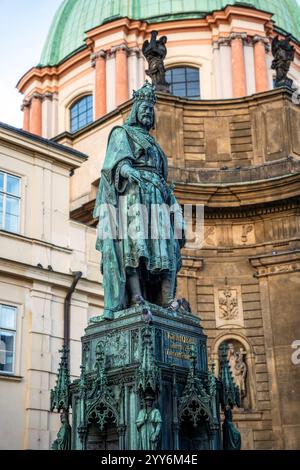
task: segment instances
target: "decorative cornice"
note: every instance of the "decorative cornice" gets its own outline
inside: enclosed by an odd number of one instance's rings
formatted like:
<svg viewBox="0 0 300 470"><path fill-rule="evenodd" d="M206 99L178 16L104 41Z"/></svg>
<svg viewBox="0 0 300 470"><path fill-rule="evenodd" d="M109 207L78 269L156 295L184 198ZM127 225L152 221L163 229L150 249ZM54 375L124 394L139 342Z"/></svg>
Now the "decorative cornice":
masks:
<svg viewBox="0 0 300 470"><path fill-rule="evenodd" d="M272 202L267 204L269 205L255 207L246 209L242 207L229 208L219 207L221 208L209 207L205 207L205 219L231 219L248 218L257 217L270 214L274 214L284 212L291 210L300 210L300 200L296 200L292 201L286 201Z"/></svg>
<svg viewBox="0 0 300 470"><path fill-rule="evenodd" d="M189 277L196 278L199 276L199 272L203 269L204 263L204 262L203 258L195 257L186 255L183 251L182 260L182 268L179 275ZM183 250L188 252L188 249Z"/></svg>
<svg viewBox="0 0 300 470"><path fill-rule="evenodd" d="M296 272L300 271L300 249L296 249L292 251L280 252L275 251L271 254L254 257L250 257L249 260L252 266L257 269L256 273L253 275L257 278L276 275L287 273Z"/></svg>

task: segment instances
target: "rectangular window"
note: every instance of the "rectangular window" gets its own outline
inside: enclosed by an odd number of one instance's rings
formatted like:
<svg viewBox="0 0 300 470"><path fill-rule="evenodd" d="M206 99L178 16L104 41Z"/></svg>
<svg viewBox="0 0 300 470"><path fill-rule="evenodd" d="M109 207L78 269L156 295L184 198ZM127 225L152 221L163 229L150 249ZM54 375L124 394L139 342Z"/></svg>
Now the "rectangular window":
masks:
<svg viewBox="0 0 300 470"><path fill-rule="evenodd" d="M0 171L0 229L15 233L19 232L20 228L20 205L21 179L18 177Z"/></svg>
<svg viewBox="0 0 300 470"><path fill-rule="evenodd" d="M0 304L0 373L14 374L15 370L15 354L16 332L17 309L16 307Z"/></svg>

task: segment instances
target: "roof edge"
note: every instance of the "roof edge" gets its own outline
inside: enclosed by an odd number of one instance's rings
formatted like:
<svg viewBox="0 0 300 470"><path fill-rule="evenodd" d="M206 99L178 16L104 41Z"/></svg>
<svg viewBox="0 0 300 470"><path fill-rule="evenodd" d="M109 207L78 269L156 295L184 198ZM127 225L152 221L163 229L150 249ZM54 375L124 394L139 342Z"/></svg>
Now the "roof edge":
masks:
<svg viewBox="0 0 300 470"><path fill-rule="evenodd" d="M88 156L81 152L58 143L52 140L44 138L23 130L2 122L0 120L0 130L2 129L12 133L17 136L19 136L28 139L33 142L35 142L47 148L51 148L51 149L63 152L80 159L85 162L88 158Z"/></svg>

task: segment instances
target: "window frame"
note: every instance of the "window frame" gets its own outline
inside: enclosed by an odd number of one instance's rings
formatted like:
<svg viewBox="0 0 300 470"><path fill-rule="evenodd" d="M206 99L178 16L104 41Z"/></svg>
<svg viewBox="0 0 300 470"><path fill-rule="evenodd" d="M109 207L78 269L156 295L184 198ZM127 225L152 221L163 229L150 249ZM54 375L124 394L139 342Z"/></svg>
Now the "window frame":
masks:
<svg viewBox="0 0 300 470"><path fill-rule="evenodd" d="M13 174L6 170L0 169L0 174L4 174L3 185L3 191L0 187L0 193L3 197L2 218L0 221L0 229L9 233L20 234L21 230L21 212L22 190L22 179L20 175ZM18 221L17 226L17 230L10 230L7 226L6 228L5 224L7 213L6 209L7 201L7 197L18 201L18 216L17 214ZM17 179L19 184L18 189L18 195L8 192L7 191L7 182L8 176ZM9 214L12 215L14 214Z"/></svg>
<svg viewBox="0 0 300 470"><path fill-rule="evenodd" d="M12 370L10 371L0 370L0 375L5 376L15 376L16 372L17 358L16 359L17 346L18 334L17 336L19 311L18 306L7 303L3 303L1 300L0 305L0 309L1 311L2 307L6 307L14 309L15 313L14 324L14 329L2 327L0 322L0 335L2 331L3 332L8 333L13 333L14 340L13 349L13 353Z"/></svg>
<svg viewBox="0 0 300 470"><path fill-rule="evenodd" d="M169 65L166 70L166 79L170 84L170 93L175 96L185 99L194 100L201 100L201 89L200 72L200 68L197 66L189 64L178 64L176 65ZM174 82L172 78L172 72L177 69L184 69L184 81ZM198 87L199 94L196 96L188 96L188 84L194 84L197 83ZM174 84L177 85L184 85L185 89L185 96L174 94L173 89ZM188 70L197 71L198 75L198 80L189 80L187 74L188 74ZM171 82L168 76L168 72L171 72Z"/></svg>
<svg viewBox="0 0 300 470"><path fill-rule="evenodd" d="M88 93L77 97L72 102L69 107L69 127L71 133L75 133L93 122L94 118L94 97L92 93ZM79 109L79 105L85 100L85 110L81 113ZM79 121L82 116L86 117L84 124L80 125ZM72 115L76 106L78 106L78 110L75 115L76 116ZM91 120L89 121L87 120L89 111L91 114ZM75 120L77 125L76 128L73 128L73 123ZM91 99L91 106L88 105L88 100Z"/></svg>

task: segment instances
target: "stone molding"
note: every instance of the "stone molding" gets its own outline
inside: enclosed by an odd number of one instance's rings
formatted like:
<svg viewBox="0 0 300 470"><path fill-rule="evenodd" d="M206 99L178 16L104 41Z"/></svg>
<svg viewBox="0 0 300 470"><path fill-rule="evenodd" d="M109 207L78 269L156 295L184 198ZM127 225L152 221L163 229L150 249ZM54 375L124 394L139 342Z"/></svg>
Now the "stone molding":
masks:
<svg viewBox="0 0 300 470"><path fill-rule="evenodd" d="M298 248L297 250L286 252L278 252L274 251L272 255L265 255L254 257L248 258L252 266L258 270L253 274L257 278L270 276L300 271L300 251Z"/></svg>
<svg viewBox="0 0 300 470"><path fill-rule="evenodd" d="M199 274L199 272L203 269L204 265L204 261L203 258L196 257L185 255L183 252L182 257L182 268L179 275L180 275L192 278L197 278Z"/></svg>

